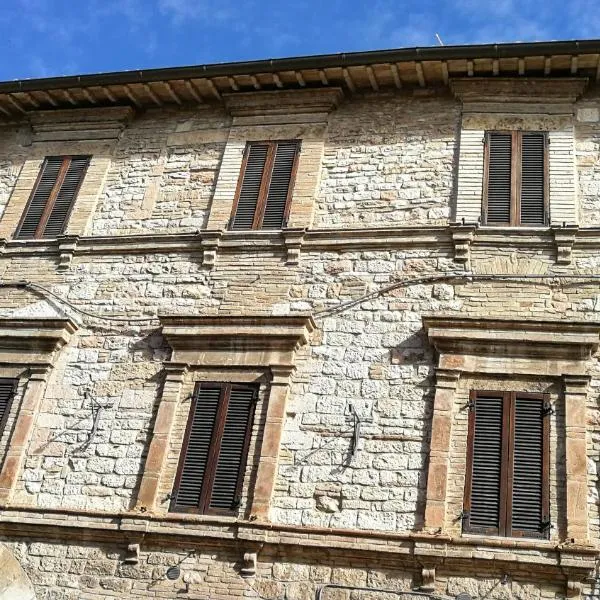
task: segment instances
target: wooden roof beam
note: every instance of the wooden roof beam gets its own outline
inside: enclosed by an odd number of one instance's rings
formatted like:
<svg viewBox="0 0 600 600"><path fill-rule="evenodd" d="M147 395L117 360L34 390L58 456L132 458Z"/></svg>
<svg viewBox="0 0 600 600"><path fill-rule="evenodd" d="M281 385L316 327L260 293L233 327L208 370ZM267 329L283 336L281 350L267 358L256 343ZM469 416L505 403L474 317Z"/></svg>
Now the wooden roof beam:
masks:
<svg viewBox="0 0 600 600"><path fill-rule="evenodd" d="M596 80L599 81L600 81L600 53L598 56L598 61L596 71Z"/></svg>
<svg viewBox="0 0 600 600"><path fill-rule="evenodd" d="M424 87L427 85L426 84L423 67L421 62L417 61L415 64L417 77L420 87Z"/></svg>
<svg viewBox="0 0 600 600"><path fill-rule="evenodd" d="M576 75L578 70L578 55L577 57L576 55L571 57L571 61L570 70L571 74Z"/></svg>
<svg viewBox="0 0 600 600"><path fill-rule="evenodd" d="M319 72L319 76L322 84L326 86L330 84L329 83L325 73L323 69L320 69Z"/></svg>
<svg viewBox="0 0 600 600"><path fill-rule="evenodd" d="M86 88L81 88L82 93L86 100L92 104L96 104L97 102L90 93L88 89Z"/></svg>
<svg viewBox="0 0 600 600"><path fill-rule="evenodd" d="M352 93L356 93L356 87L354 82L347 68L343 68L342 72L343 74L344 80L348 88Z"/></svg>
<svg viewBox="0 0 600 600"><path fill-rule="evenodd" d="M186 88L192 97L199 103L203 103L203 99L201 93L191 80L185 80L185 84Z"/></svg>
<svg viewBox="0 0 600 600"><path fill-rule="evenodd" d="M551 72L551 67L552 59L550 56L546 56L544 62L544 75L548 76Z"/></svg>
<svg viewBox="0 0 600 600"><path fill-rule="evenodd" d="M497 59L493 59L492 66L492 71L494 76L498 76L499 74L500 69L499 64L499 60Z"/></svg>
<svg viewBox="0 0 600 600"><path fill-rule="evenodd" d="M40 105L35 99L32 95L31 93L23 92L24 95L28 103L30 104L36 109L40 107Z"/></svg>
<svg viewBox="0 0 600 600"><path fill-rule="evenodd" d="M367 75L371 86L374 91L377 92L379 91L379 85L376 78L373 68L370 65L366 67Z"/></svg>
<svg viewBox="0 0 600 600"><path fill-rule="evenodd" d="M398 68L396 64L390 64L390 68L393 80L395 85L397 89L401 89L402 87L402 83Z"/></svg>
<svg viewBox="0 0 600 600"><path fill-rule="evenodd" d="M73 98L67 89L63 89L62 92L67 101L72 105L77 105L77 101Z"/></svg>
<svg viewBox="0 0 600 600"><path fill-rule="evenodd" d="M139 107L143 106L140 100L134 95L133 91L128 84L124 84L124 89L125 93L131 102L133 102L135 106Z"/></svg>
<svg viewBox="0 0 600 600"><path fill-rule="evenodd" d="M447 85L449 84L449 71L447 61L442 61L441 68L442 72L442 76L444 84Z"/></svg>
<svg viewBox="0 0 600 600"><path fill-rule="evenodd" d="M221 96L213 81L210 79L206 79L206 81L211 92L215 97L217 100L221 101Z"/></svg>
<svg viewBox="0 0 600 600"><path fill-rule="evenodd" d="M277 73L272 73L272 77L275 85L276 85L277 88L283 88L283 83Z"/></svg>
<svg viewBox="0 0 600 600"><path fill-rule="evenodd" d="M163 104L156 94L154 93L149 84L144 83L143 86L144 90L155 104L158 106L163 106Z"/></svg>
<svg viewBox="0 0 600 600"><path fill-rule="evenodd" d="M52 106L56 107L59 105L58 104L50 94L46 91L40 91L39 93L43 95L46 99Z"/></svg>
<svg viewBox="0 0 600 600"><path fill-rule="evenodd" d="M231 87L233 91L239 91L240 88L239 87L234 78L235 77L229 76L228 79L229 84Z"/></svg>
<svg viewBox="0 0 600 600"><path fill-rule="evenodd" d="M26 113L28 111L14 98L13 98L11 94L7 94L6 97L12 106L20 112L22 113Z"/></svg>
<svg viewBox="0 0 600 600"><path fill-rule="evenodd" d="M301 87L305 87L306 85L306 83L300 71L295 71L296 80Z"/></svg>
<svg viewBox="0 0 600 600"><path fill-rule="evenodd" d="M261 88L261 86L256 76L252 75L251 74L250 79L251 81L253 86L256 90L260 90Z"/></svg>
<svg viewBox="0 0 600 600"><path fill-rule="evenodd" d="M474 73L474 65L473 60L468 60L467 63L467 73L469 77L473 77Z"/></svg>
<svg viewBox="0 0 600 600"><path fill-rule="evenodd" d="M518 61L518 74L522 76L523 75L525 74L525 62L524 58L519 58Z"/></svg>
<svg viewBox="0 0 600 600"><path fill-rule="evenodd" d="M182 101L176 93L169 82L165 80L164 85L164 86L167 91L169 95L178 105L182 105Z"/></svg>
<svg viewBox="0 0 600 600"><path fill-rule="evenodd" d="M116 103L117 101L115 97L112 93L109 88L105 86L101 86L102 91L104 92L107 98L110 102Z"/></svg>
<svg viewBox="0 0 600 600"><path fill-rule="evenodd" d="M0 112L1 112L7 116L10 117L14 116L12 114L12 113L2 106L1 102L0 104Z"/></svg>

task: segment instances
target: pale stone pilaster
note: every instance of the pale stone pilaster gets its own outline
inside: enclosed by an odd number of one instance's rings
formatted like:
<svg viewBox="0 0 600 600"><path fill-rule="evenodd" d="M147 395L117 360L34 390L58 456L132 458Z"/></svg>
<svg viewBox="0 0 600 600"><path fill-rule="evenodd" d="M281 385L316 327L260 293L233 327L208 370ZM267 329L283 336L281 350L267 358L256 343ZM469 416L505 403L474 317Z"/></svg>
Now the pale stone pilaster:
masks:
<svg viewBox="0 0 600 600"><path fill-rule="evenodd" d="M456 389L461 372L443 369L436 369L436 386L432 424L426 499L425 520L424 525L426 529L443 529L445 521L446 501L446 494L452 422L452 413Z"/></svg>
<svg viewBox="0 0 600 600"><path fill-rule="evenodd" d="M163 391L144 468L143 475L137 497L136 509L154 511L156 503L161 475L167 458L171 432L175 419L187 368L187 363L165 363L166 376Z"/></svg>
<svg viewBox="0 0 600 600"><path fill-rule="evenodd" d="M29 374L21 405L0 474L0 503L5 503L9 501L18 479L31 437L36 415L39 411L39 407L46 387L48 377L52 365L37 365L29 367Z"/></svg>
<svg viewBox="0 0 600 600"><path fill-rule="evenodd" d="M587 466L586 417L586 404L588 385L590 380L590 376L578 376L564 375L565 425L566 487L567 538L580 543L588 543L588 505L587 501L588 489Z"/></svg>
<svg viewBox="0 0 600 600"><path fill-rule="evenodd" d="M272 378L262 444L260 452L260 462L258 468L255 486L253 492L251 514L262 520L267 520L272 495L277 475L279 450L285 418L287 397L289 389L289 378L294 368L286 366L279 367L271 366Z"/></svg>

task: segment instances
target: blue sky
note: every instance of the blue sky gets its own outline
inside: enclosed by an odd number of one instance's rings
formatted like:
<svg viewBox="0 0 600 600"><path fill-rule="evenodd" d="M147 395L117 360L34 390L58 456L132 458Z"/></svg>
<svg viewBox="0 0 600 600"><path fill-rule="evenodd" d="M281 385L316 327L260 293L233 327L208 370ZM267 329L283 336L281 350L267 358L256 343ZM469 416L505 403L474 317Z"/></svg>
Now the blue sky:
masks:
<svg viewBox="0 0 600 600"><path fill-rule="evenodd" d="M439 33L445 44L600 38L600 12L596 0L289 0L0 0L0 80L207 63L436 44L435 33Z"/></svg>

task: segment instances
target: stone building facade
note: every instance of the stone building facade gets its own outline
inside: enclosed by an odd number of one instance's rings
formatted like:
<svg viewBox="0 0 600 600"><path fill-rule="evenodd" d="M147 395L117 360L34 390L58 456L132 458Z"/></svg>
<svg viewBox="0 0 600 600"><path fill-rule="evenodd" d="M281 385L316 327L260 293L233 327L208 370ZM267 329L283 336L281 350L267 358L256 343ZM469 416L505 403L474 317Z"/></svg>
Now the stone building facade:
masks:
<svg viewBox="0 0 600 600"><path fill-rule="evenodd" d="M0 387L5 390L0 479L1 597L55 600L122 598L254 598L300 600L388 600L413 590L438 597L542 599L594 595L600 539L600 368L597 357L600 329L600 42L547 43L420 49L5 83L0 86ZM491 398L544 398L543 521L533 534L472 533L479 450L474 414L482 389ZM182 460L204 388L227 390L255 389L234 511L174 510L185 469ZM514 161L515 144L544 135L544 210L541 222L509 225L488 222L494 200L490 132L513 134L512 176L525 191L529 166ZM275 148L282 139L298 143L282 227L235 229L235 202L241 201L252 143ZM73 156L87 158L66 214L33 213L50 156L57 168L45 206L64 200ZM59 232L48 235L52 220L61 218ZM36 233L24 235L29 217Z"/></svg>

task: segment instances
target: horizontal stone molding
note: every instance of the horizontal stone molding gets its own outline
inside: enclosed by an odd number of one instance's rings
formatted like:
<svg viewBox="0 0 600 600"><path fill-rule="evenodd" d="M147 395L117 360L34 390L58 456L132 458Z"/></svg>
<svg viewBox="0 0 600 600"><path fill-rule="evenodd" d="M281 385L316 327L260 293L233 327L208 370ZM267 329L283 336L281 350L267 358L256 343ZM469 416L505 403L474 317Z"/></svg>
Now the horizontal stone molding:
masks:
<svg viewBox="0 0 600 600"><path fill-rule="evenodd" d="M526 568L543 565L544 576L562 583L566 574L573 578L584 577L593 569L597 552L592 546L563 545L541 540L526 540L477 536L462 538L416 532L384 532L313 527L254 522L225 517L213 517L193 515L174 515L166 517L125 512L113 515L89 511L72 511L13 506L4 508L0 531L5 536L48 539L128 542L134 539L143 539L144 544L165 543L198 545L216 547L252 542L282 548L300 548L304 550L328 548L330 552L343 553L351 551L354 558L373 556L394 557L403 565L420 564L425 560L444 565L446 569L466 567L471 569Z"/></svg>
<svg viewBox="0 0 600 600"><path fill-rule="evenodd" d="M163 234L144 234L113 236L78 236L76 244L69 248L70 260L85 255L168 253L197 251L201 255L207 248L215 250L215 261L220 252L267 251L278 249L284 254L291 248L300 255L302 251L333 250L412 248L441 248L452 257L456 243L457 224L447 226L420 226L353 229L297 229L242 231L206 230L198 232ZM470 230L469 251L479 248L547 249L563 257L567 252L570 256L573 249L600 249L600 227L576 227L569 224L564 227L492 227L468 225L462 227ZM0 239L0 254L7 256L46 256L54 253L58 257L64 253L65 239L17 240Z"/></svg>

